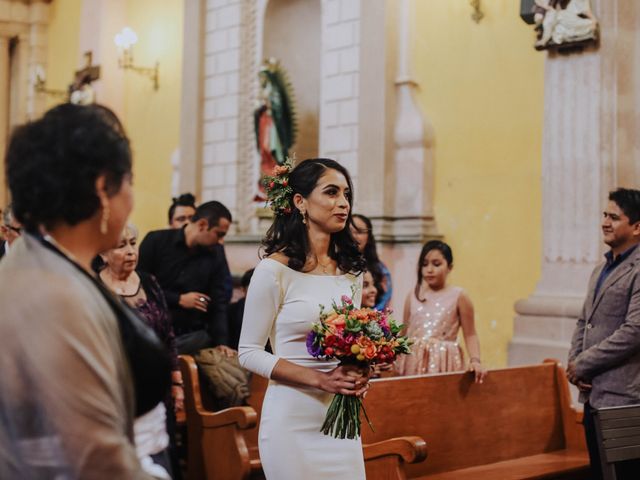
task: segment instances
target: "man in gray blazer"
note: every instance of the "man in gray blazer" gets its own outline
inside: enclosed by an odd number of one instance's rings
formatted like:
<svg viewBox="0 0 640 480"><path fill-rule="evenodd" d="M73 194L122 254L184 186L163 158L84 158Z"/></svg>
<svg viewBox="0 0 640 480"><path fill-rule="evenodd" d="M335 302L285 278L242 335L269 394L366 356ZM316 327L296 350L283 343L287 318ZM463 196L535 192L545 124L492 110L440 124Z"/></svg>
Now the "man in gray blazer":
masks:
<svg viewBox="0 0 640 480"><path fill-rule="evenodd" d="M580 401L584 403L584 428L589 451L593 478L602 478L598 448L593 420L592 409L607 407L640 404L640 248L636 248L640 242L640 191L621 188L610 193L607 208L603 213L602 228L604 242L611 248L605 255L606 261L596 267L591 276L588 293L572 339L572 344L568 360L567 374L570 382L578 386L580 393ZM618 466L618 478L640 478L640 461Z"/></svg>

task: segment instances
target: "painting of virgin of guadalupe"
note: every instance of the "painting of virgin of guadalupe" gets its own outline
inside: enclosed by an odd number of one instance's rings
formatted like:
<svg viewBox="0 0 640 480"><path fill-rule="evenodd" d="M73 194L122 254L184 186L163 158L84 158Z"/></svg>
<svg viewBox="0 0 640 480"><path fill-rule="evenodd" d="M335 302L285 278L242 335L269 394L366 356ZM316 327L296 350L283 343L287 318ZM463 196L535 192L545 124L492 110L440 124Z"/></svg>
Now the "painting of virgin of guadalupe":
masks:
<svg viewBox="0 0 640 480"><path fill-rule="evenodd" d="M293 90L284 70L276 59L270 58L264 62L258 74L260 83L260 103L254 112L254 124L257 149L260 155L260 178L271 174L275 166L283 164L296 140L296 121L293 100ZM266 200L264 189L259 180L255 201L262 201Z"/></svg>

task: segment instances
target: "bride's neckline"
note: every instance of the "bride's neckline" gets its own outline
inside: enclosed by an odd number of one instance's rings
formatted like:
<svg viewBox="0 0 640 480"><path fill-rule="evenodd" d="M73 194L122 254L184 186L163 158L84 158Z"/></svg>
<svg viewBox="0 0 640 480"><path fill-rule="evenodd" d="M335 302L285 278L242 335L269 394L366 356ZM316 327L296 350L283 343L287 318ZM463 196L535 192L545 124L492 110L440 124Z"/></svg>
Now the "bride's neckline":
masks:
<svg viewBox="0 0 640 480"><path fill-rule="evenodd" d="M267 257L262 260L268 260L277 264L285 268L286 269L299 274L313 277L317 277L336 278L346 277L349 273L345 273L338 275L316 274L304 272L293 269L287 265L277 260Z"/></svg>

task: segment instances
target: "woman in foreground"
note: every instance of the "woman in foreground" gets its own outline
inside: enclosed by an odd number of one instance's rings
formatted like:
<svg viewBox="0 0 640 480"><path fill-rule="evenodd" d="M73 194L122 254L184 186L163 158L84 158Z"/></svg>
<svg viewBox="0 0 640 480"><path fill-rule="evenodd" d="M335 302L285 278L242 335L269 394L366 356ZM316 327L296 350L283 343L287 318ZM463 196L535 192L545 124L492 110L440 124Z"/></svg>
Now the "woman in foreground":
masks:
<svg viewBox="0 0 640 480"><path fill-rule="evenodd" d="M0 302L3 311L0 326L0 479L151 479L142 468L133 445L133 418L149 411L162 399L169 386L169 359L159 341L124 304L97 281L91 269L92 259L100 252L116 246L133 204L131 180L131 154L128 140L115 114L103 107L65 104L48 111L43 118L18 128L12 135L6 156L7 174L16 218L24 225L24 232L0 266Z"/></svg>

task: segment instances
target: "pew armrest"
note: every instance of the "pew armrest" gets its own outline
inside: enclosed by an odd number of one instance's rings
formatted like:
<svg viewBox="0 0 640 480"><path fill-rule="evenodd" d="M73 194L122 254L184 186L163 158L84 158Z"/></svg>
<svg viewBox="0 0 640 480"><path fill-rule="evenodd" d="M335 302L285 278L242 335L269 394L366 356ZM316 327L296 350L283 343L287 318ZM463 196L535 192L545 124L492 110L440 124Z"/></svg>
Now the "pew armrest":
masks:
<svg viewBox="0 0 640 480"><path fill-rule="evenodd" d="M211 412L203 411L199 412L201 419L203 428L206 429L217 428L229 425L236 424L237 428L242 429L248 429L257 425L257 414L253 408L249 407L232 407L216 412Z"/></svg>
<svg viewBox="0 0 640 480"><path fill-rule="evenodd" d="M406 463L417 463L427 459L427 448L426 443L421 437L413 436L405 436L403 437L398 437L378 442L371 444L363 445L364 461L374 460L382 457L395 455L401 458Z"/></svg>

